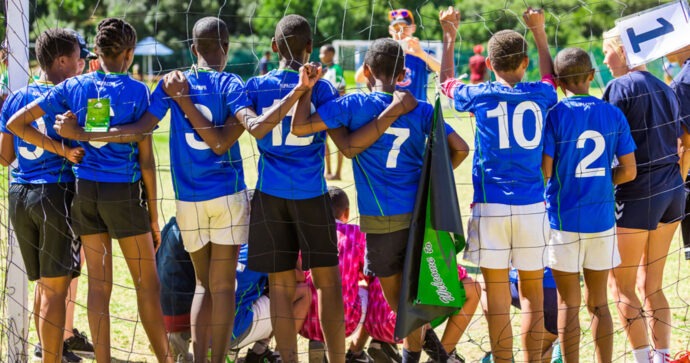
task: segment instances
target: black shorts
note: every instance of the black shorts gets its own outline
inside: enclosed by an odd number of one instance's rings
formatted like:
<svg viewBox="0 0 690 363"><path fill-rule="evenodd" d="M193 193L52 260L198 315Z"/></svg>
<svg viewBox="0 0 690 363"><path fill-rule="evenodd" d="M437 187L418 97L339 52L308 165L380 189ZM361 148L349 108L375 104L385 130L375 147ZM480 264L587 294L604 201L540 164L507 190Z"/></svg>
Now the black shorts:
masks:
<svg viewBox="0 0 690 363"><path fill-rule="evenodd" d="M128 183L118 183L96 182L82 179L78 179L76 183L76 192L71 211L75 233L80 236L107 233L113 238L119 239L144 234L151 231L150 220L142 182Z"/></svg>
<svg viewBox="0 0 690 363"><path fill-rule="evenodd" d="M671 189L650 197L634 200L616 200L615 213L618 227L646 230L656 230L659 223L667 224L682 220L685 214L685 202L686 198L684 186L681 185L675 188Z"/></svg>
<svg viewBox="0 0 690 363"><path fill-rule="evenodd" d="M80 265L80 243L71 230L69 212L74 194L74 183L52 183L50 184L12 184L9 189L9 216L15 232L29 281L34 281L44 277L48 278L68 276L75 277L79 275Z"/></svg>
<svg viewBox="0 0 690 363"><path fill-rule="evenodd" d="M543 309L545 329L553 335L558 335L558 313L557 288L544 288L543 290ZM518 282L511 282L510 286L511 296L511 303L515 308L521 309L518 286Z"/></svg>
<svg viewBox="0 0 690 363"><path fill-rule="evenodd" d="M410 229L405 229L389 233L379 234L366 233L366 264L365 268L368 273L380 277L389 277L399 273L402 273Z"/></svg>
<svg viewBox="0 0 690 363"><path fill-rule="evenodd" d="M338 265L338 254L335 219L333 215L330 198L328 194L314 198L302 200L292 200L275 197L256 190L251 202L251 210L248 243L248 267L253 270L268 273L281 272L295 269L299 252L301 252L302 264L304 269L323 267L332 267Z"/></svg>

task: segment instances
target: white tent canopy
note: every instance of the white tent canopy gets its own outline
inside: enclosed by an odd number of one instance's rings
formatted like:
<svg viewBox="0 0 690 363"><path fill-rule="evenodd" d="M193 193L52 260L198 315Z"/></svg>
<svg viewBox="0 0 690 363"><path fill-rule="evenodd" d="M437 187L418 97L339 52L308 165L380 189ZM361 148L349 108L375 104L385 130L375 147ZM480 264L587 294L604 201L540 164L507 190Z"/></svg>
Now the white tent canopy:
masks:
<svg viewBox="0 0 690 363"><path fill-rule="evenodd" d="M153 69L152 58L155 56L168 56L173 54L175 52L173 50L163 44L159 42L153 37L146 37L137 43L134 51L134 55L142 56L146 59L147 69L147 73L150 79L153 73Z"/></svg>

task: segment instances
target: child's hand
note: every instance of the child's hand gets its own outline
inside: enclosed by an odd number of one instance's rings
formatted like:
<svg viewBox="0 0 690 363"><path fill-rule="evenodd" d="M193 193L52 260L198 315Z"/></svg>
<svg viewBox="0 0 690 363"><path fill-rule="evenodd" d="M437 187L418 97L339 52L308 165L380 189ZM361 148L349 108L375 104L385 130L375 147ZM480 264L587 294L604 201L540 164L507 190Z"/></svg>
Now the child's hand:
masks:
<svg viewBox="0 0 690 363"><path fill-rule="evenodd" d="M445 10L441 10L439 14L439 18L442 28L443 32L446 34L456 34L457 32L460 20L460 15L459 11L450 6Z"/></svg>
<svg viewBox="0 0 690 363"><path fill-rule="evenodd" d="M56 132L62 137L68 139L79 140L84 131L83 128L78 125L78 121L76 116L70 110L65 113L56 115L56 119L55 123L53 127Z"/></svg>
<svg viewBox="0 0 690 363"><path fill-rule="evenodd" d="M394 91L393 100L393 104L400 104L403 108L406 113L412 110L417 107L418 101L409 91L405 90Z"/></svg>
<svg viewBox="0 0 690 363"><path fill-rule="evenodd" d="M166 94L176 100L181 97L185 96L189 94L189 86L187 80L185 76L182 72L178 70L174 70L164 76L163 81L163 88Z"/></svg>
<svg viewBox="0 0 690 363"><path fill-rule="evenodd" d="M532 31L545 28L545 18L544 14L543 9L533 9L532 7L528 7L528 8L523 14L523 18L528 29Z"/></svg>
<svg viewBox="0 0 690 363"><path fill-rule="evenodd" d="M321 74L322 68L320 64L312 63L308 63L300 67L299 74L299 82L296 88L298 90L307 90L313 88L317 81L321 78Z"/></svg>
<svg viewBox="0 0 690 363"><path fill-rule="evenodd" d="M154 251L157 251L160 246L161 242L161 235L160 228L158 222L159 221L152 221L150 224L151 228L151 232L153 241Z"/></svg>
<svg viewBox="0 0 690 363"><path fill-rule="evenodd" d="M81 147L77 147L73 148L69 147L65 147L65 153L64 158L75 164L76 164L80 163L85 153L83 148Z"/></svg>
<svg viewBox="0 0 690 363"><path fill-rule="evenodd" d="M421 59L423 56L424 51L422 49L418 38L416 37L409 37L405 39L407 42L407 49L404 50L409 54L414 55L416 56L421 55L422 55Z"/></svg>

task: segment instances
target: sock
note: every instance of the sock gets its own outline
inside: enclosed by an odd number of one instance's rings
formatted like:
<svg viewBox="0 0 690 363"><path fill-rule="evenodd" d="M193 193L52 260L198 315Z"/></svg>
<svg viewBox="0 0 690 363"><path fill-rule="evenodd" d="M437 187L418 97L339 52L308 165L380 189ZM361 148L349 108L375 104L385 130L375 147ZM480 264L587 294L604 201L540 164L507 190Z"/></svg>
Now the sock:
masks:
<svg viewBox="0 0 690 363"><path fill-rule="evenodd" d="M420 361L421 355L421 350L420 352L416 352L408 351L407 349L403 349L402 362L405 363L417 363Z"/></svg>
<svg viewBox="0 0 690 363"><path fill-rule="evenodd" d="M638 349L632 351L632 353L636 363L649 363L651 362L650 357L650 350L649 346L644 348Z"/></svg>
<svg viewBox="0 0 690 363"><path fill-rule="evenodd" d="M652 354L653 359L653 363L668 363L670 360L670 350L668 349L655 349Z"/></svg>

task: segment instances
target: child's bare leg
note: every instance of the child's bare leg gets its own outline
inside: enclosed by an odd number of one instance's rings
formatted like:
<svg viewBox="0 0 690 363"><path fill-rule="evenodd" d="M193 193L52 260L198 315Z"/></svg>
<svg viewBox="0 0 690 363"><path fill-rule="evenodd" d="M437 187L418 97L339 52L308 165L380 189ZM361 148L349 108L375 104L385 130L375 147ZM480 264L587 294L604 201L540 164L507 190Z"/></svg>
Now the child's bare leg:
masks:
<svg viewBox="0 0 690 363"><path fill-rule="evenodd" d="M87 314L94 347L95 359L99 362L110 362L111 358L110 339L110 323L109 304L112 291L112 249L110 236L106 233L80 236L84 248L88 274L88 283Z"/></svg>
<svg viewBox="0 0 690 363"><path fill-rule="evenodd" d="M552 269L553 274L558 290L558 331L564 362L579 362L580 335L579 311L581 300L579 273L575 273L560 271Z"/></svg>
<svg viewBox="0 0 690 363"><path fill-rule="evenodd" d="M402 274L399 273L389 277L378 277L386 300L393 311L397 312L399 305L399 301L402 279ZM422 349L422 335L423 327L421 327L410 333L403 341L403 347L407 350L413 352L420 352Z"/></svg>
<svg viewBox="0 0 690 363"><path fill-rule="evenodd" d="M607 279L609 274L609 270L605 270L599 271L584 269L585 291L585 297L589 313L592 321L591 328L595 345L595 352L597 357L597 361L601 363L611 362L613 350L613 324L611 315L608 307L607 284Z"/></svg>
<svg viewBox="0 0 690 363"><path fill-rule="evenodd" d="M343 162L344 156L342 152L338 150L337 153L337 158L336 171L334 176L334 180L339 180L343 177L341 177L341 173Z"/></svg>
<svg viewBox="0 0 690 363"><path fill-rule="evenodd" d="M532 362L541 360L541 341L543 340L545 330L543 316L543 269L534 271L518 270L519 276L519 282L518 286L520 295L522 313L521 326L521 339L524 352L525 361Z"/></svg>
<svg viewBox="0 0 690 363"><path fill-rule="evenodd" d="M65 299L69 286L71 276L63 276L51 278L41 277L37 283L41 285L40 292L40 316L37 327L40 335L43 351L43 362L53 362L57 363L62 362L62 350L63 346L62 331L64 327L65 315Z"/></svg>
<svg viewBox="0 0 690 363"><path fill-rule="evenodd" d="M74 322L74 317L79 279L77 278L73 278L70 283L70 287L66 301L66 308L65 327L63 335L63 340L67 340L73 336ZM81 247L80 254L81 261L85 261L84 249Z"/></svg>
<svg viewBox="0 0 690 363"><path fill-rule="evenodd" d="M311 301L311 291L306 283L297 283L295 294L293 302L293 314L295 326L295 334L298 334L304 324L307 315L310 307Z"/></svg>
<svg viewBox="0 0 690 363"><path fill-rule="evenodd" d="M512 328L510 320L510 315L511 297L509 283L509 269L497 269L481 268L484 279L484 292L486 304L486 317L488 325L491 348L494 362L511 363L513 356L513 339Z"/></svg>
<svg viewBox="0 0 690 363"><path fill-rule="evenodd" d="M610 276L615 282L611 287L613 297L617 304L619 318L628 335L628 339L633 349L642 349L650 346L644 316L642 312L642 305L636 291L638 270L642 260L643 253L647 245L649 234L647 230L632 229L617 227L617 234L619 245L625 247L619 249L621 264L610 272Z"/></svg>
<svg viewBox="0 0 690 363"><path fill-rule="evenodd" d="M657 229L649 232L649 240L643 256L642 270L638 270L638 276L639 284L644 295L644 305L650 328L652 341L655 349L669 349L671 341L672 320L668 302L663 291L663 274L670 244L680 222L668 224L659 224Z"/></svg>
<svg viewBox="0 0 690 363"><path fill-rule="evenodd" d="M444 348L448 353L452 352L455 348L461 337L464 333L471 320L478 305L480 297L481 285L468 276L462 280L466 294L466 300L461 310L450 318L447 324L441 341Z"/></svg>
<svg viewBox="0 0 690 363"><path fill-rule="evenodd" d="M33 313L32 315L34 322L39 341L39 345L41 342L41 336L39 328L40 315L41 307L41 285L36 282L34 290L34 296Z"/></svg>
<svg viewBox="0 0 690 363"><path fill-rule="evenodd" d="M238 246L211 244L211 256L209 274L210 293L212 302L212 313L213 321L211 325L211 333L212 354L211 363L223 363L229 347L235 312L235 279L239 248Z"/></svg>
<svg viewBox="0 0 690 363"><path fill-rule="evenodd" d="M327 349L328 361L334 363L345 363L345 332L344 311L341 280L338 266L326 267L312 268L312 278L318 295L319 311L319 317ZM325 305L329 308L324 309Z"/></svg>
<svg viewBox="0 0 690 363"><path fill-rule="evenodd" d="M209 345L211 331L210 326L212 322L211 312L212 310L212 300L210 295L209 280L209 271L211 248L211 244L207 244L197 251L190 253L190 257L194 266L196 281L195 293L192 302L190 314L191 333L192 339L192 346L195 362L206 362Z"/></svg>
<svg viewBox="0 0 690 363"><path fill-rule="evenodd" d="M120 247L127 264L134 283L137 295L137 301L139 316L150 343L159 362L173 362L169 349L169 345L163 319L162 309L160 303L160 286L155 263L155 255L151 232L139 235L120 239Z"/></svg>
<svg viewBox="0 0 690 363"><path fill-rule="evenodd" d="M366 330L363 325L356 331L354 338L350 343L349 350L354 353L358 353L362 352L370 336Z"/></svg>
<svg viewBox="0 0 690 363"><path fill-rule="evenodd" d="M283 362L288 363L295 363L298 361L297 354L297 339L294 329L295 325L292 304L295 295L296 285L296 279L294 270L273 273L269 273L269 290L271 317L276 343L276 349L280 354Z"/></svg>

